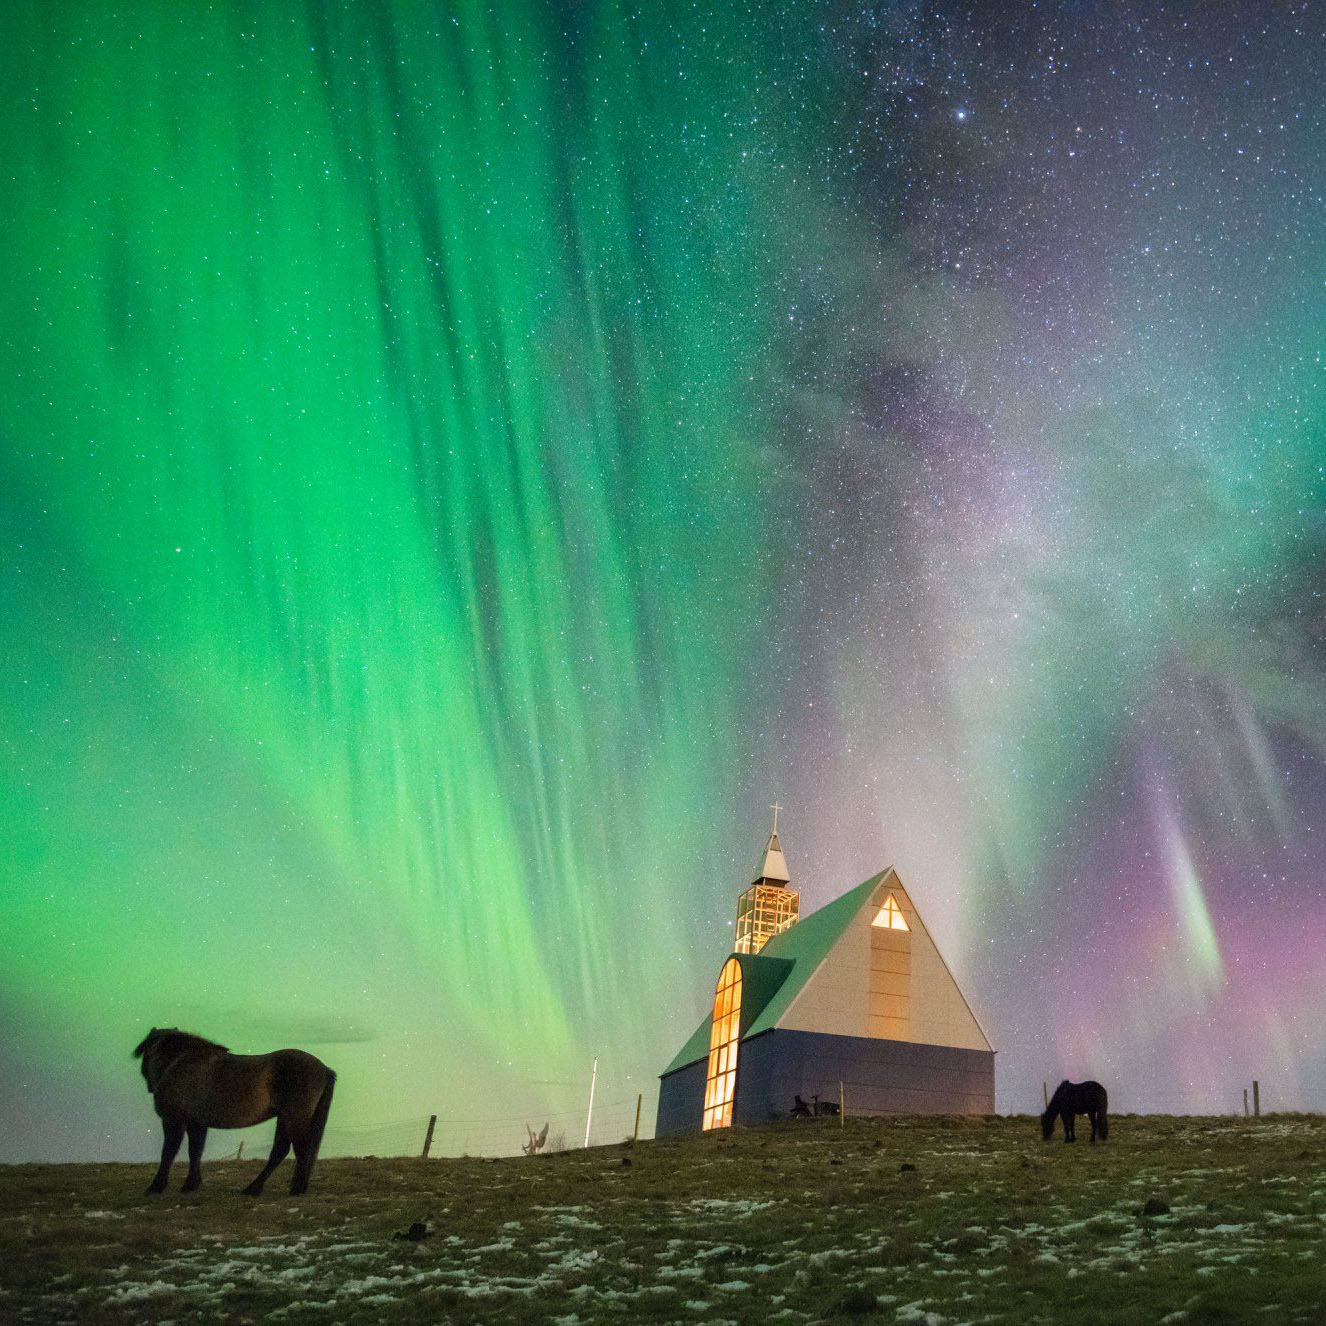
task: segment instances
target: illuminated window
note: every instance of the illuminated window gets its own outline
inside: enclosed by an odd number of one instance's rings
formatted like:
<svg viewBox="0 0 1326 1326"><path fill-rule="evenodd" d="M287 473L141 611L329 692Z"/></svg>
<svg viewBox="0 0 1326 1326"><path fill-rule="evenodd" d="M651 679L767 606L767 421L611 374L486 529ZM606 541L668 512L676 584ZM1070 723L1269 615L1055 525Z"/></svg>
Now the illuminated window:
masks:
<svg viewBox="0 0 1326 1326"><path fill-rule="evenodd" d="M703 1130L731 1126L739 1039L742 978L740 964L734 957L725 963L719 978L713 1012L704 1102Z"/></svg>
<svg viewBox="0 0 1326 1326"><path fill-rule="evenodd" d="M907 931L909 927L897 902L894 895L890 894L872 922L873 926L888 929Z"/></svg>

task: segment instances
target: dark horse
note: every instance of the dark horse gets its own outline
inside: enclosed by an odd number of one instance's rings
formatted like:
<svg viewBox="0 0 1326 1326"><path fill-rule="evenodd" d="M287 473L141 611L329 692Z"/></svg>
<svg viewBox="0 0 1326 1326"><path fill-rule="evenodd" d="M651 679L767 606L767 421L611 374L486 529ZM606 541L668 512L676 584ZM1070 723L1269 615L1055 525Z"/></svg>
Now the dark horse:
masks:
<svg viewBox="0 0 1326 1326"><path fill-rule="evenodd" d="M290 1193L305 1193L327 1120L337 1074L314 1056L293 1048L262 1055L234 1055L226 1047L178 1029L152 1029L134 1051L163 1124L164 1138L160 1166L147 1191L158 1194L166 1189L169 1171L187 1131L189 1170L182 1191L192 1191L202 1183L200 1165L208 1127L242 1128L276 1117L275 1137L267 1163L244 1192L256 1196L293 1145L297 1161Z"/></svg>
<svg viewBox="0 0 1326 1326"><path fill-rule="evenodd" d="M1060 1083L1041 1118L1043 1137L1046 1141L1051 1139L1057 1119L1062 1118L1066 1142L1075 1142L1074 1119L1077 1114L1087 1114L1091 1124L1091 1142L1108 1140L1108 1101L1106 1089L1096 1081L1073 1083L1066 1080Z"/></svg>

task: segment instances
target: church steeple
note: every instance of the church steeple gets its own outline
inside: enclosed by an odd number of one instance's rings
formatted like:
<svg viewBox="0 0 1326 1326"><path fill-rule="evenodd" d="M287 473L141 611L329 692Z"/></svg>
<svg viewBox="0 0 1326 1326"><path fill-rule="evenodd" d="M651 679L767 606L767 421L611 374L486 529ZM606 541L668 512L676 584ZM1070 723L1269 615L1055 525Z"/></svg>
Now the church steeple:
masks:
<svg viewBox="0 0 1326 1326"><path fill-rule="evenodd" d="M758 953L773 936L796 922L799 914L799 893L790 888L790 875L778 832L778 814L781 807L775 802L773 806L773 828L766 845L760 870L749 888L740 895L737 912L734 949L739 953Z"/></svg>
<svg viewBox="0 0 1326 1326"><path fill-rule="evenodd" d="M778 814L781 808L776 801L771 807L773 814L773 828L765 849L762 866L754 882L766 882L785 885L790 883L790 876L784 854L781 847L778 831Z"/></svg>

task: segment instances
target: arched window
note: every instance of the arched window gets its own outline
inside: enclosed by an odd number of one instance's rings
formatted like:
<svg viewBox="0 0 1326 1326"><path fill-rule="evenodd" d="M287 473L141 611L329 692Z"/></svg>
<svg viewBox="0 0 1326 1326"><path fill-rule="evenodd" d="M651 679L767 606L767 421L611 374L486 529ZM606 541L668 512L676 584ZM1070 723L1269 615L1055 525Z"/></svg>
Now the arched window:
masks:
<svg viewBox="0 0 1326 1326"><path fill-rule="evenodd" d="M722 969L717 987L712 1020L704 1103L703 1130L731 1126L732 1118L740 1023L742 977L740 963L731 957Z"/></svg>

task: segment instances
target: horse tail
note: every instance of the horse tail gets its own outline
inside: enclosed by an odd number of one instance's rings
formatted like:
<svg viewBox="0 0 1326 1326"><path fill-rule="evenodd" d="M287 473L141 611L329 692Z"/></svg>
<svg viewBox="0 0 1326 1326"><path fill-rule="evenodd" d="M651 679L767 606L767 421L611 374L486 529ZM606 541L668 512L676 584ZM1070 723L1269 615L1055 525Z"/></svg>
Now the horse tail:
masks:
<svg viewBox="0 0 1326 1326"><path fill-rule="evenodd" d="M333 1069L327 1068L324 1088L310 1118L308 1133L308 1148L311 1158L316 1158L325 1130L337 1076Z"/></svg>

